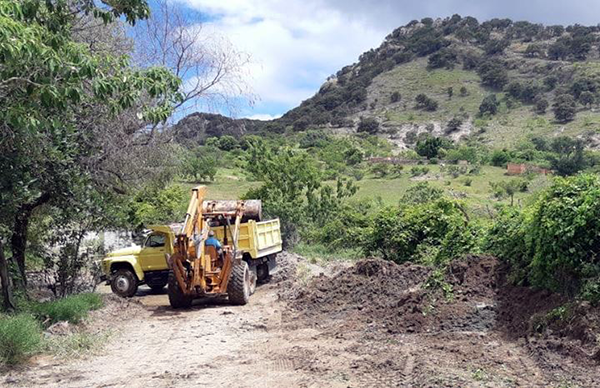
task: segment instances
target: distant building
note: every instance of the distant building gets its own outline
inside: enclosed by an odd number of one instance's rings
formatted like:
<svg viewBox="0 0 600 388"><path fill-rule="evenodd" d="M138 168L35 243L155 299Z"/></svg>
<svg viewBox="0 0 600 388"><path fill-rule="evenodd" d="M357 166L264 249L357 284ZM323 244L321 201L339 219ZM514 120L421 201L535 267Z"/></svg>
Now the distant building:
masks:
<svg viewBox="0 0 600 388"><path fill-rule="evenodd" d="M552 171L548 169L542 168L538 166L527 164L523 164L507 163L507 175L521 175L527 173L537 173L546 175L552 173Z"/></svg>

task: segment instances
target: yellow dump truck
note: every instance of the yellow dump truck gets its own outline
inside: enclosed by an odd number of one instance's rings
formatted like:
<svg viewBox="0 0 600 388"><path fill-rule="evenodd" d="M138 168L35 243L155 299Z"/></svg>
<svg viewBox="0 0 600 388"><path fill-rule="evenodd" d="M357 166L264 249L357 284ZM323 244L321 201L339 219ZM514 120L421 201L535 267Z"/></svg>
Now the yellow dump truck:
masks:
<svg viewBox="0 0 600 388"><path fill-rule="evenodd" d="M108 254L102 262L102 269L105 277L113 292L123 297L131 297L137 292L138 286L145 284L154 290L160 290L167 285L169 273L167 258L173 255L175 249L176 235L178 227L160 226L150 226L151 233L146 237L142 246L137 246L116 250ZM237 244L237 250L241 255L243 261L247 263L251 277L250 283L252 293L257 281L264 282L269 278L269 274L276 265L276 256L282 249L282 244L279 219L263 221L248 220L239 224L239 234ZM232 242L231 229L226 226L216 226L209 229L214 232L216 238L225 246Z"/></svg>

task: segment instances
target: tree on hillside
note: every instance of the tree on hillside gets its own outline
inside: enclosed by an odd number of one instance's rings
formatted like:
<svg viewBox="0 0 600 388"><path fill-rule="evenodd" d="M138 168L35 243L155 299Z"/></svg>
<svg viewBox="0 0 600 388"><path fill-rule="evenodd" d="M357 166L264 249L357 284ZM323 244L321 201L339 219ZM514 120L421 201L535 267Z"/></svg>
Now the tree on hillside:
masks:
<svg viewBox="0 0 600 388"><path fill-rule="evenodd" d="M393 103L399 102L401 99L401 94L397 91L396 91L392 93L390 97L390 101Z"/></svg>
<svg viewBox="0 0 600 388"><path fill-rule="evenodd" d="M487 114L494 115L497 113L499 105L499 102L498 102L495 94L492 94L485 97L480 105L479 110L479 115L483 115Z"/></svg>
<svg viewBox="0 0 600 388"><path fill-rule="evenodd" d="M481 78L484 85L497 89L501 89L508 81L508 75L505 64L501 61L493 59L488 60L479 65L477 71Z"/></svg>
<svg viewBox="0 0 600 388"><path fill-rule="evenodd" d="M448 140L441 138L428 135L427 136L418 140L415 149L418 155L425 157L429 159L437 157L441 148L449 148L451 144Z"/></svg>
<svg viewBox="0 0 600 388"><path fill-rule="evenodd" d="M243 198L255 198L263 200L263 208L266 215L280 218L282 225L282 233L285 245L293 245L298 239L298 229L310 222L313 226L320 227L332 217L342 204L342 200L355 194L357 189L352 180L338 179L335 188L324 183L322 172L316 160L308 152L293 150L288 148L272 149L268 147L263 143L259 143L252 146L249 150L247 169L257 180L263 182L260 188L250 190Z"/></svg>
<svg viewBox="0 0 600 388"><path fill-rule="evenodd" d="M366 132L370 134L376 134L379 130L379 123L376 118L368 117L367 118L361 117L358 126L357 131L360 132Z"/></svg>
<svg viewBox="0 0 600 388"><path fill-rule="evenodd" d="M487 55L495 55L502 54L506 48L510 45L509 41L505 39L499 40L494 39L490 39L484 46L484 50Z"/></svg>
<svg viewBox="0 0 600 388"><path fill-rule="evenodd" d="M535 109L536 113L541 114L545 114L548 107L549 107L549 103L548 100L542 97L538 97L536 100L535 105Z"/></svg>
<svg viewBox="0 0 600 388"><path fill-rule="evenodd" d="M444 48L430 56L428 62L428 67L431 69L438 69L440 68L453 69L457 61L457 55L454 50L448 48Z"/></svg>
<svg viewBox="0 0 600 388"><path fill-rule="evenodd" d="M586 162L584 156L584 142L580 139L574 139L566 136L562 136L554 139L550 144L550 148L553 153L549 157L552 169L556 171L558 175L565 176L572 175L584 169L586 165Z"/></svg>
<svg viewBox="0 0 600 388"><path fill-rule="evenodd" d="M583 106L589 107L595 103L596 99L595 94L589 91L585 91L580 94L579 99L579 100Z"/></svg>
<svg viewBox="0 0 600 388"><path fill-rule="evenodd" d="M572 95L567 94L563 94L556 97L556 98L553 104L553 109L556 120L563 123L573 120L575 116L576 112L576 104L575 100Z"/></svg>
<svg viewBox="0 0 600 388"><path fill-rule="evenodd" d="M418 109L423 109L429 111L433 111L437 110L438 106L438 102L430 98L424 94L420 94L416 96L415 100L417 104L418 105L416 105Z"/></svg>

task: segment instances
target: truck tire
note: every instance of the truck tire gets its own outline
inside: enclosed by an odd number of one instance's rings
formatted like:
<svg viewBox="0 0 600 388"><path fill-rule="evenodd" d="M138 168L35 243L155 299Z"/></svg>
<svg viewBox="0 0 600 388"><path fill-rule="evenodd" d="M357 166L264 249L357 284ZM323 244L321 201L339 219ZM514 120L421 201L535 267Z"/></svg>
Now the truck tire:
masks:
<svg viewBox="0 0 600 388"><path fill-rule="evenodd" d="M249 266L250 274L250 295L252 295L255 293L257 285L257 266Z"/></svg>
<svg viewBox="0 0 600 388"><path fill-rule="evenodd" d="M243 305L247 304L251 293L251 274L248 265L245 261L241 261L241 263L236 265L232 268L230 280L227 289L227 291L230 303L237 305Z"/></svg>
<svg viewBox="0 0 600 388"><path fill-rule="evenodd" d="M134 296L137 291L138 287L138 281L136 275L129 269L123 268L116 271L111 280L111 289L113 293L122 297L126 298Z"/></svg>
<svg viewBox="0 0 600 388"><path fill-rule="evenodd" d="M189 308L192 303L192 297L183 293L180 288L173 270L170 270L168 276L168 296L171 307L176 309L181 308Z"/></svg>
<svg viewBox="0 0 600 388"><path fill-rule="evenodd" d="M262 284L267 282L269 279L270 275L269 270L269 266L266 262L257 266L257 278L258 282Z"/></svg>
<svg viewBox="0 0 600 388"><path fill-rule="evenodd" d="M149 286L152 292L154 293L158 293L162 291L166 285L167 284L159 284L157 285L151 285Z"/></svg>

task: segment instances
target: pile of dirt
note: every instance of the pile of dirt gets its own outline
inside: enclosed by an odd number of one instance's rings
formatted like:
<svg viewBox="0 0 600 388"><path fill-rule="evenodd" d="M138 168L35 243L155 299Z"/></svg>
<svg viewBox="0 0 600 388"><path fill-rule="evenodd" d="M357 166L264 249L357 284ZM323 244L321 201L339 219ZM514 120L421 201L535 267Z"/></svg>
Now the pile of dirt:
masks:
<svg viewBox="0 0 600 388"><path fill-rule="evenodd" d="M315 277L308 285L285 293L291 307L288 322L293 325L302 323L335 333L360 331L361 335L370 338L400 334L433 334L456 333L494 334L513 341L521 340L544 359L548 351L559 351L567 355L592 362L600 362L600 309L578 304L563 312L567 298L545 291L510 285L506 280L506 270L495 257L471 255L451 263L441 280L430 268L406 263L401 265L377 259L363 260L331 277L323 275Z"/></svg>
<svg viewBox="0 0 600 388"><path fill-rule="evenodd" d="M89 332L101 332L105 330L115 328L115 324L119 325L130 321L148 312L139 301L134 298L123 298L113 294L103 294L104 305L101 309L90 312L88 318L80 324L80 329Z"/></svg>

